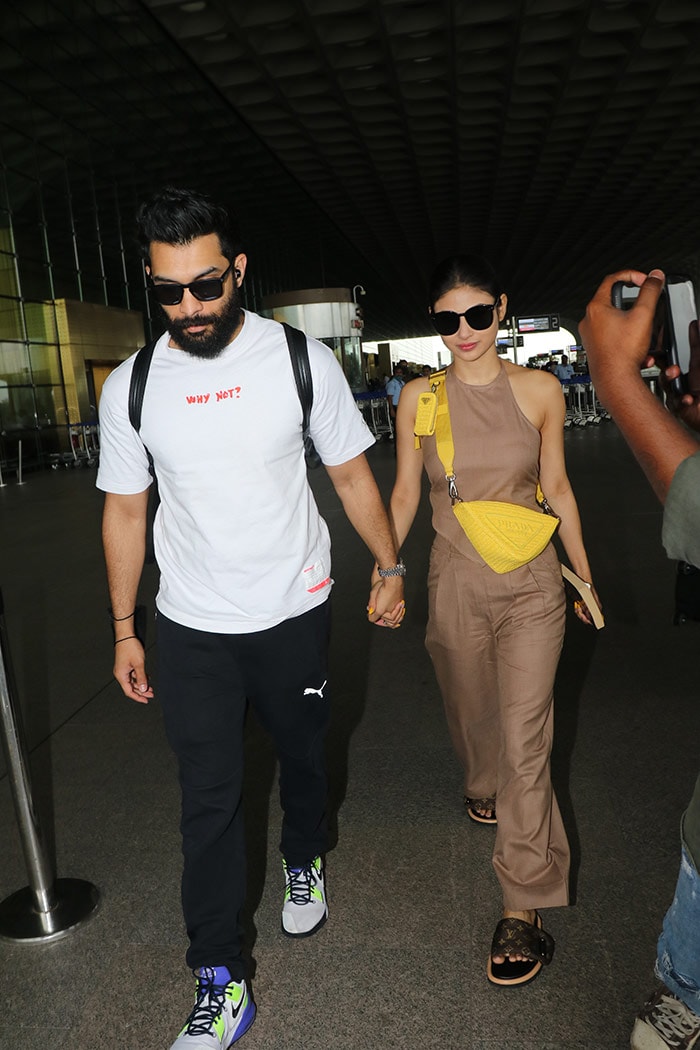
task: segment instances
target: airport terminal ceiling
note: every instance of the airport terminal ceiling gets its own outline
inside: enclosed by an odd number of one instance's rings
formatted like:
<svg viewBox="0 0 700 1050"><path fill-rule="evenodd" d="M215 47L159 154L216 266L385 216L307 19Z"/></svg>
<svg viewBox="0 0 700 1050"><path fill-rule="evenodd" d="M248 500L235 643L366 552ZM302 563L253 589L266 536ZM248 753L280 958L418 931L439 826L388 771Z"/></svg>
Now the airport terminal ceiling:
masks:
<svg viewBox="0 0 700 1050"><path fill-rule="evenodd" d="M141 194L166 181L200 186L231 202L242 221L258 295L304 287L363 285L369 339L424 334L424 282L435 260L460 247L487 254L501 273L515 313L555 312L576 320L603 273L626 264L688 269L698 278L700 169L700 2L694 0L211 0L9 0L2 8L0 145L12 211L22 219L22 178L30 173L50 188L58 205L67 166L76 221L115 185L127 218Z"/></svg>

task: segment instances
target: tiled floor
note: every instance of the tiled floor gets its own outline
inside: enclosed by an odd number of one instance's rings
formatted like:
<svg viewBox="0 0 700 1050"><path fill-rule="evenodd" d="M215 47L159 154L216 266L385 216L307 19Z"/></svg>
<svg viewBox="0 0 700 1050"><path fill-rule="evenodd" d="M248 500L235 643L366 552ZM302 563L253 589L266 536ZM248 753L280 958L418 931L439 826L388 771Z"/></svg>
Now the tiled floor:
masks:
<svg viewBox="0 0 700 1050"><path fill-rule="evenodd" d="M438 694L423 644L430 519L426 505L403 551L409 568L407 620L399 633L372 629L364 620L369 558L342 515L324 472L313 474L313 484L334 538L333 726L329 746L337 845L328 856L329 921L316 937L296 944L279 933L281 890L274 755L253 723L248 730L247 812L250 879L248 926L259 1018L240 1046L254 1050L423 1050L617 1050L626 1046L635 1009L651 986L656 935L676 881L678 821L697 774L700 709L695 661L700 626L672 627L673 568L660 549L660 511L613 424L566 433L567 454L608 625L598 636L571 619L558 678L554 778L574 852L574 906L545 913L557 946L554 962L529 988L498 990L485 981L485 958L499 908L498 888L489 863L493 830L467 822L461 810L459 769L450 749ZM61 941L36 947L0 943L0 1050L167 1050L190 1007L192 980L182 961L185 943L179 907L178 803L174 764L164 741L158 704L129 705L110 678L111 647L99 537L100 495L93 489L94 473L86 470L26 475L26 485L0 487L0 578L12 655L32 751L33 782L46 836L55 846L58 875L92 880L101 892L101 908L90 922ZM7 776L0 780L0 900L27 884ZM382 443L369 456L387 495L394 465L392 446ZM152 597L156 578L148 572L143 595Z"/></svg>

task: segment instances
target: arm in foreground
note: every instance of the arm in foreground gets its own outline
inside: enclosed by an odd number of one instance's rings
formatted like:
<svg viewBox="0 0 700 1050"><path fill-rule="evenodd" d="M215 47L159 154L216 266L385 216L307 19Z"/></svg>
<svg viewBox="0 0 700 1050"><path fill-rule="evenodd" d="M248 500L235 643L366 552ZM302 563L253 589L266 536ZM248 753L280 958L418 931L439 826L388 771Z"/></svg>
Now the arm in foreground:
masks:
<svg viewBox="0 0 700 1050"><path fill-rule="evenodd" d="M133 613L135 608L139 583L144 563L148 490L134 495L106 494L103 516L102 533L112 614L114 619L115 639L113 674L127 698L146 704L153 695L145 670L145 656L142 644L134 635Z"/></svg>

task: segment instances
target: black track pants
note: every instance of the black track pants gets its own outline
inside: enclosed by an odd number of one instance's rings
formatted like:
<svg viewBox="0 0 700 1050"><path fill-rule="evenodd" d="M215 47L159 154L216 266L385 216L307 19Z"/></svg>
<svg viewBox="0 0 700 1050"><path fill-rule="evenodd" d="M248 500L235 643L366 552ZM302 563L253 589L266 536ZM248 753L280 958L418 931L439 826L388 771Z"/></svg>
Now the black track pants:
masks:
<svg viewBox="0 0 700 1050"><path fill-rule="evenodd" d="M178 759L182 801L181 825L184 861L181 898L190 944L186 959L189 967L227 965L236 979L243 977L240 916L245 896L245 848L242 807L243 729L248 701L275 743L280 767L280 797L284 815L280 847L290 866L302 866L327 849L326 801L327 797L324 746L330 713L326 669L331 605L327 603L265 631L233 635L208 633L186 628L158 614L158 695L162 705L168 740Z"/></svg>

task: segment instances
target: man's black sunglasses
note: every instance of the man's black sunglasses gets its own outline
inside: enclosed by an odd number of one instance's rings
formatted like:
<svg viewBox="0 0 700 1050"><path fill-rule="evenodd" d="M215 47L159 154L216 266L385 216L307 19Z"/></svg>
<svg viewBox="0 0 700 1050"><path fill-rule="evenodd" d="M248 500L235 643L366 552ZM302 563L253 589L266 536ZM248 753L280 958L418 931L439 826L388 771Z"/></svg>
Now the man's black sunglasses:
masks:
<svg viewBox="0 0 700 1050"><path fill-rule="evenodd" d="M440 311L436 313L431 311L430 315L433 325L438 333L445 336L455 334L459 329L461 318L464 317L471 329L480 331L489 328L493 320L493 310L500 305L500 297L492 304L478 304L461 313L450 311Z"/></svg>
<svg viewBox="0 0 700 1050"><path fill-rule="evenodd" d="M220 277L198 279L188 284L170 283L155 283L151 281L150 290L154 298L160 305L171 306L181 304L186 288L199 301L211 301L219 299L223 294L223 285L234 264L231 263Z"/></svg>

